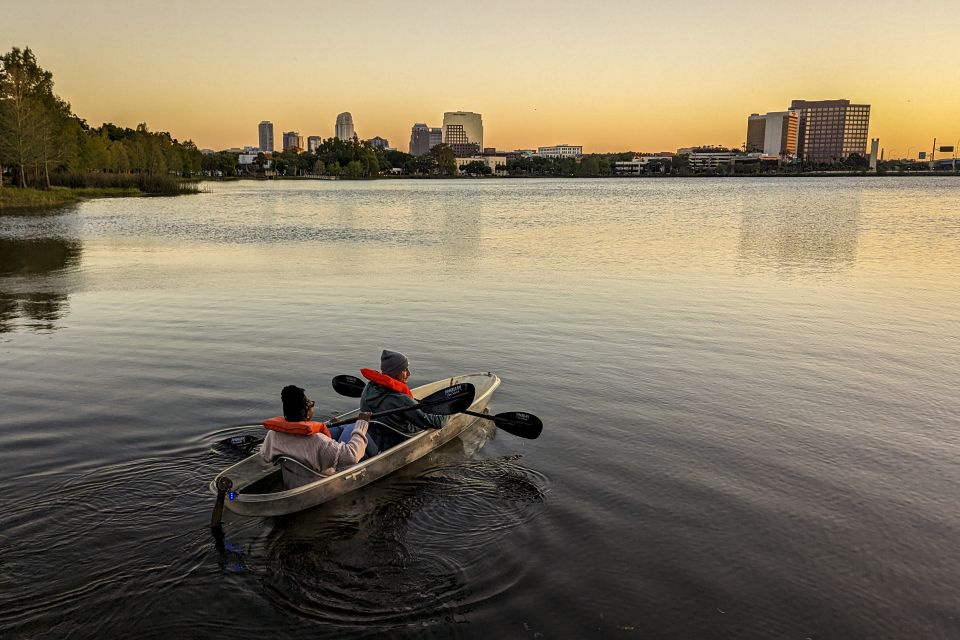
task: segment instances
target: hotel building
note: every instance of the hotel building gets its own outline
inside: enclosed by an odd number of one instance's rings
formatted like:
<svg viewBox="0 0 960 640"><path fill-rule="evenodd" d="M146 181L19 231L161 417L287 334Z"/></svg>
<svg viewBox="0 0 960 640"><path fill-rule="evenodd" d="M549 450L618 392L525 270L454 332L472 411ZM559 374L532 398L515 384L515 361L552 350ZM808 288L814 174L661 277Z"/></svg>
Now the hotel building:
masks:
<svg viewBox="0 0 960 640"><path fill-rule="evenodd" d="M746 153L758 152L768 156L786 156L793 157L797 155L798 139L799 116L796 111L785 111L783 112L772 112L762 115L753 113L748 119L748 124L746 144Z"/></svg>
<svg viewBox="0 0 960 640"><path fill-rule="evenodd" d="M790 109L799 113L798 136L798 155L803 161L828 163L841 161L853 154L866 155L870 110L870 105L862 104L851 104L848 99L815 101L793 100Z"/></svg>

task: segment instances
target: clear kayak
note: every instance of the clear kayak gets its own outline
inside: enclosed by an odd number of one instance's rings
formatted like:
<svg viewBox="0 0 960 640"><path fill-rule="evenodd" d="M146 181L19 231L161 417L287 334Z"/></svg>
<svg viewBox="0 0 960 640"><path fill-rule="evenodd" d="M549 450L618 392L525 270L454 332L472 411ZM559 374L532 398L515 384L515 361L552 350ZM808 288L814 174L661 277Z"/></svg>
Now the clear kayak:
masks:
<svg viewBox="0 0 960 640"><path fill-rule="evenodd" d="M247 516L280 516L308 509L336 498L381 478L411 463L457 437L481 418L461 414L451 415L443 429L424 430L383 452L330 476L318 476L315 481L290 489L284 487L281 465L264 461L258 452L224 470L211 481L209 488L216 496L218 479L228 478L233 486L224 504L232 512ZM495 374L487 372L467 374L444 379L412 389L415 398L420 399L447 387L460 383L472 383L477 391L469 410L483 413L501 381ZM358 409L337 418L355 418Z"/></svg>

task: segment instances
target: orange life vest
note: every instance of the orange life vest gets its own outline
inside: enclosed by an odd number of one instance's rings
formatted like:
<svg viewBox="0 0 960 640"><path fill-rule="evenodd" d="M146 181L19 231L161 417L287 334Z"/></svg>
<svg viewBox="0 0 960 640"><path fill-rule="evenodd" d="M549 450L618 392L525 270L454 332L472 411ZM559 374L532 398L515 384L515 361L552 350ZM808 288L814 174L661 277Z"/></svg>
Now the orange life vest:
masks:
<svg viewBox="0 0 960 640"><path fill-rule="evenodd" d="M413 394L407 385L391 377L372 369L363 368L360 371L363 376L370 381L397 392L402 393L412 398Z"/></svg>
<svg viewBox="0 0 960 640"><path fill-rule="evenodd" d="M296 435L307 436L322 433L328 437L332 437L327 427L323 422L311 421L288 422L283 416L278 416L261 422L263 426L270 430L280 432Z"/></svg>

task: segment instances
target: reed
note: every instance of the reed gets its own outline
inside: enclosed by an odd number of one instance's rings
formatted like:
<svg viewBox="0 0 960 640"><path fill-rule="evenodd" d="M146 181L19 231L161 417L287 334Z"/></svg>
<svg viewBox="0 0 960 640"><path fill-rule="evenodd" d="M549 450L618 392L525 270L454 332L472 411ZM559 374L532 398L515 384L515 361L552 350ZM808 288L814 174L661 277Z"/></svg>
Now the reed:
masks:
<svg viewBox="0 0 960 640"><path fill-rule="evenodd" d="M51 185L67 187L73 189L135 189L145 194L152 195L176 195L197 193L199 189L196 183L188 181L178 176L137 173L126 174L112 173L56 173L51 175Z"/></svg>

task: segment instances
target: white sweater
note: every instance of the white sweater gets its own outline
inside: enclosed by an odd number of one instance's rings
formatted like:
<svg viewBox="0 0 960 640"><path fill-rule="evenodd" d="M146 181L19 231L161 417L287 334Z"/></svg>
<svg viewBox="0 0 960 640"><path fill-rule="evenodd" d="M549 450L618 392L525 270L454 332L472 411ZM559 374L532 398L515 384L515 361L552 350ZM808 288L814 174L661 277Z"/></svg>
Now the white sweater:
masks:
<svg viewBox="0 0 960 640"><path fill-rule="evenodd" d="M329 475L357 463L364 455L367 442L367 421L359 420L349 441L345 443L341 443L323 434L316 434L307 436L291 434L269 430L260 449L261 458L269 462L274 462L279 456L286 456L296 460L324 475ZM296 465L287 464L283 466L284 482L288 489L318 479Z"/></svg>

